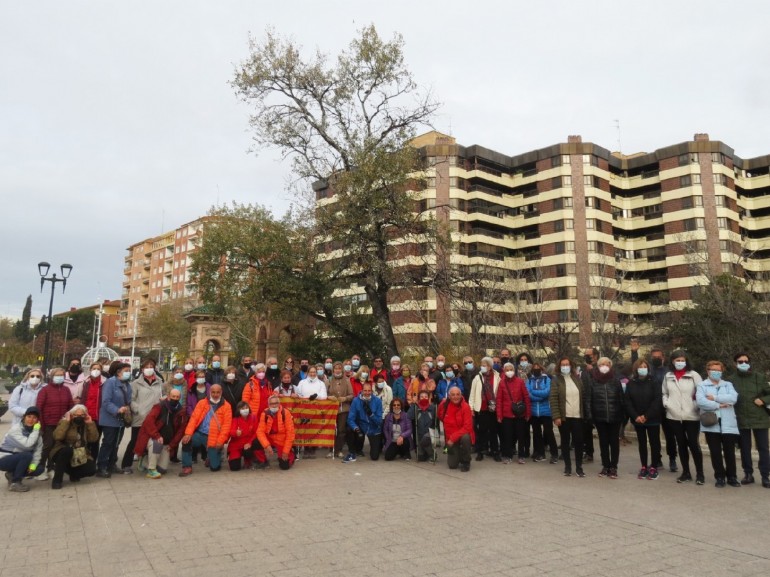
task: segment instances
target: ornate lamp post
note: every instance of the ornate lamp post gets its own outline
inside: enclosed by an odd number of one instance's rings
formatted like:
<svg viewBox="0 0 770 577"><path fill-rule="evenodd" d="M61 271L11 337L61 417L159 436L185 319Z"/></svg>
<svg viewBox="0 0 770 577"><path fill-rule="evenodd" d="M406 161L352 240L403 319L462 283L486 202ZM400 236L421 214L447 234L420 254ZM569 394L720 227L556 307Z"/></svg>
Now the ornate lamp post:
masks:
<svg viewBox="0 0 770 577"><path fill-rule="evenodd" d="M57 278L56 272L49 277L47 276L51 265L47 262L40 262L38 265L39 272L41 279L41 293L43 290L45 282L51 282L51 294L46 329L46 334L43 363L42 368L43 374L47 376L47 371L49 367L50 357L50 345L52 326L52 312L55 289L56 284L61 281L63 293L66 288L66 283L71 273L73 266L69 264L63 264L60 266L61 272L61 278Z"/></svg>

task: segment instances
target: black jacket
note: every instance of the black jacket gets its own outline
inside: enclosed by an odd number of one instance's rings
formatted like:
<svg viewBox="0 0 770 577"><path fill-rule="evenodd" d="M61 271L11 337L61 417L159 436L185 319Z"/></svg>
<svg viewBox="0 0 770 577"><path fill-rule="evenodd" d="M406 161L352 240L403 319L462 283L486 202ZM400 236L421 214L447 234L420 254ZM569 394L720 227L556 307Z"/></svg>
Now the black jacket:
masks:
<svg viewBox="0 0 770 577"><path fill-rule="evenodd" d="M653 376L649 375L643 379L637 378L630 380L627 384L624 401L625 410L632 423L636 424L635 419L640 416L646 417L646 425L657 425L661 424L662 418L662 386Z"/></svg>
<svg viewBox="0 0 770 577"><path fill-rule="evenodd" d="M589 413L587 417L596 422L619 423L623 421L623 391L622 386L616 375L612 373L607 381L599 382L596 377L596 373L592 371L583 382L588 385L585 389L586 403Z"/></svg>

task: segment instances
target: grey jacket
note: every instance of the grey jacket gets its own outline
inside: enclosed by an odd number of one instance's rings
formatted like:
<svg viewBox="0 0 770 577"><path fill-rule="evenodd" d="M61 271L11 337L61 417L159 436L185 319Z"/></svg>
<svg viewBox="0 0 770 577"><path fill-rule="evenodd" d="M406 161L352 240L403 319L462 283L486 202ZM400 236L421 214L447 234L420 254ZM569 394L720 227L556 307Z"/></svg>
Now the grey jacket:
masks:
<svg viewBox="0 0 770 577"><path fill-rule="evenodd" d="M155 379L152 384L148 383L143 375L141 375L131 383L131 410L134 416L131 427L141 427L146 417L154 406L159 403L162 395L163 387L163 382L159 379Z"/></svg>
<svg viewBox="0 0 770 577"><path fill-rule="evenodd" d="M29 433L24 429L23 424L19 423L13 425L4 437L2 444L0 444L0 451L8 453L34 452L31 464L40 464L43 445L43 439L39 429L33 429Z"/></svg>
<svg viewBox="0 0 770 577"><path fill-rule="evenodd" d="M23 382L14 389L9 400L9 409L13 416L12 425L20 423L27 408L31 406L35 406L39 391L46 385L41 383L34 390L27 381Z"/></svg>

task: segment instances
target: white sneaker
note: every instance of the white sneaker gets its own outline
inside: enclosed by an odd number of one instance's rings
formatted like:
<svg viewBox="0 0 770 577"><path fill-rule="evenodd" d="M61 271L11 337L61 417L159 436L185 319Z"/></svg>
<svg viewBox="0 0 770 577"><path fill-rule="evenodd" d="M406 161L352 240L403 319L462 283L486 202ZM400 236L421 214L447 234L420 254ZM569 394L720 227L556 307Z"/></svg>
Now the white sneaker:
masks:
<svg viewBox="0 0 770 577"><path fill-rule="evenodd" d="M47 471L44 471L44 472L34 478L38 481L46 481L49 479L49 475Z"/></svg>

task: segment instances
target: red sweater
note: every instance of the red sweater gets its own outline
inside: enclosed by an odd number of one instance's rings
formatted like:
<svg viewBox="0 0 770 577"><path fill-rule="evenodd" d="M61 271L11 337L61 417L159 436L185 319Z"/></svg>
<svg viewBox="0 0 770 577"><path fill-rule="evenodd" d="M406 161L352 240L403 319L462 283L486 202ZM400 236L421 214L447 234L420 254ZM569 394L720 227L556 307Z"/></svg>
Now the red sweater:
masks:
<svg viewBox="0 0 770 577"><path fill-rule="evenodd" d="M455 404L447 400L442 401L438 409L438 416L444 425L446 442L450 441L454 443L458 442L463 435L470 434L471 442L475 444L475 436L471 411L470 407L467 402L463 399L459 404Z"/></svg>

